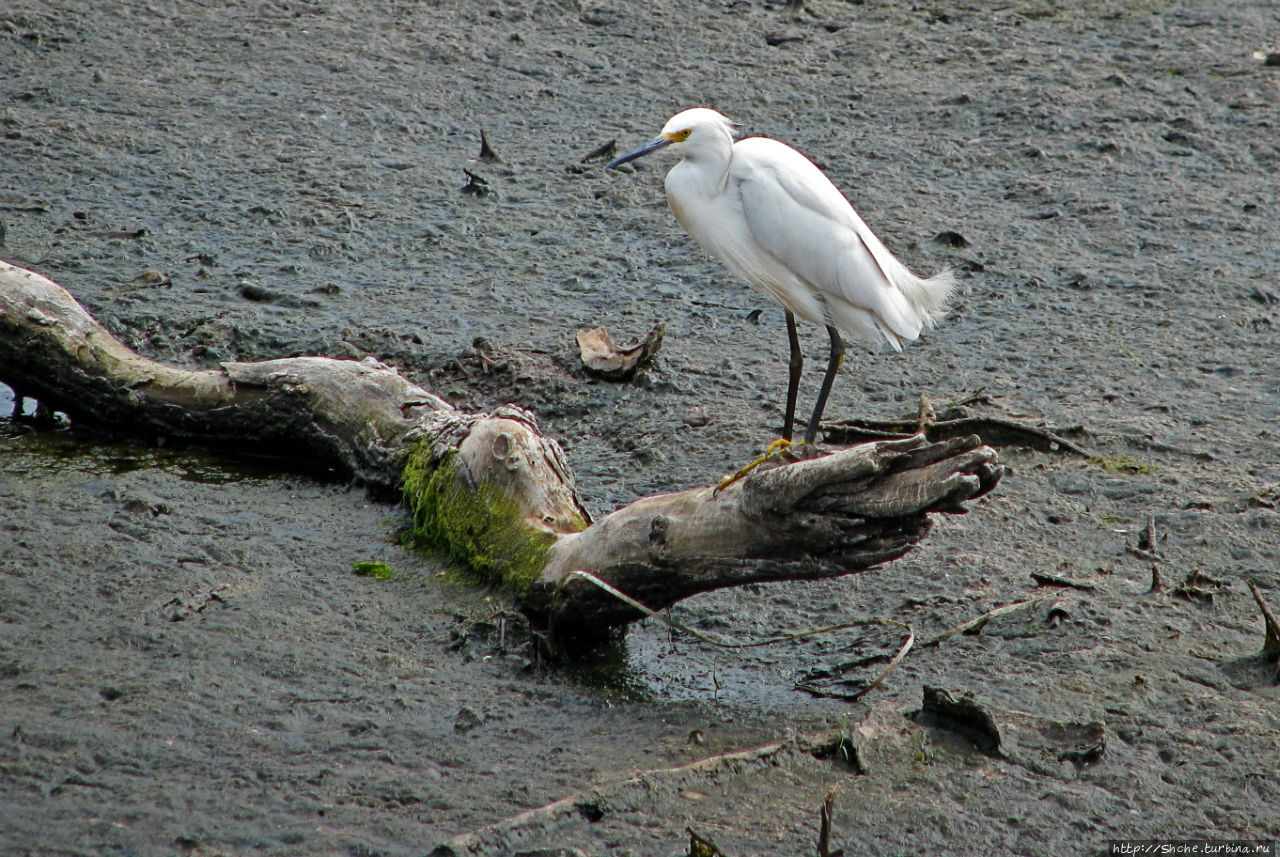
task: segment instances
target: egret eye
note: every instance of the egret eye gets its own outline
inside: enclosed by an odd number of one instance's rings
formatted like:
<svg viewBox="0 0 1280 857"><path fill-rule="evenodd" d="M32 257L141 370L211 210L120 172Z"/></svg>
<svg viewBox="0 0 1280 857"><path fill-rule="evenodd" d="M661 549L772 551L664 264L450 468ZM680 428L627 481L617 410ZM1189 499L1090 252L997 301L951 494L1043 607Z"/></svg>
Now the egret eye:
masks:
<svg viewBox="0 0 1280 857"><path fill-rule="evenodd" d="M674 142L683 142L691 135L691 129L684 129L677 132L673 135Z"/></svg>

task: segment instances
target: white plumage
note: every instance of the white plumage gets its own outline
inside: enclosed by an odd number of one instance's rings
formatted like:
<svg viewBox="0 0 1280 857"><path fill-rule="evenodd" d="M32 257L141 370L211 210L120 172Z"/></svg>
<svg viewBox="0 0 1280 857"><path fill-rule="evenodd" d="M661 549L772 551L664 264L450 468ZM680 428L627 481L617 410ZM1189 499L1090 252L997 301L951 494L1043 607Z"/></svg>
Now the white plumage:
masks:
<svg viewBox="0 0 1280 857"><path fill-rule="evenodd" d="M612 168L666 146L683 157L666 176L665 187L670 209L692 237L736 274L774 297L786 309L792 355L784 438L790 440L801 362L792 314L826 327L831 337L831 360L804 441L813 442L833 378L843 358L843 343L837 330L870 342L886 342L898 351L942 314L954 280L949 270L927 279L915 276L884 246L831 181L805 156L780 141L760 136L734 142L733 123L709 108L692 108L672 117L655 140L607 165Z"/></svg>

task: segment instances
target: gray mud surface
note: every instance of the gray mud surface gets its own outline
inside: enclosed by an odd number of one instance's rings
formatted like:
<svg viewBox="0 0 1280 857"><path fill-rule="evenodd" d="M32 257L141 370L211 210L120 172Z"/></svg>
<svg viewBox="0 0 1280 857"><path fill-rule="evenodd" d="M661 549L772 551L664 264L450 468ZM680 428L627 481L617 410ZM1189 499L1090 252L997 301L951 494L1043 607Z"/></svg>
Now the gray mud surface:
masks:
<svg viewBox="0 0 1280 857"><path fill-rule="evenodd" d="M397 544L404 515L355 488L243 460L0 423L0 851L6 855L424 855L439 841L642 771L836 728L849 732L867 773L797 751L707 774L659 777L507 849L570 846L589 854L685 854L689 826L731 855L814 854L822 796L838 781L833 844L849 854L1100 854L1111 838L1280 838L1280 697L1248 579L1280 610L1280 237L1280 66L1280 14L1273 2L813 2L795 19L777 2L351 2L92 2L7 0L0 13L0 257L51 276L140 352L186 367L298 354L376 355L468 409L520 401L565 445L589 505L599 513L648 493L708 483L753 457L778 431L786 369L782 312L703 256L664 209L660 156L606 175L593 149L639 145L680 108L703 103L800 148L825 167L887 244L919 271L956 266L963 289L943 325L902 354L850 353L827 416L899 418L926 392L941 406L982 393L979 412L1064 428L1099 460L1014 444L1001 449L1013 472L966 516L940 519L928 540L897 563L832 582L751 587L694 598L673 611L681 620L735 639L875 616L911 624L918 645L882 686L854 703L794 689L806 671L898 648L901 634L861 629L786 646L719 652L646 623L583 665L539 666L503 601ZM592 381L576 366L575 330L604 323L622 340L667 325L659 360L627 385ZM913 719L928 684L971 699L1003 730L999 752L952 721ZM920 644L951 626L1026 598L1037 602L931 648ZM808 402L826 346L820 331L805 329ZM363 559L389 563L390 581L353 575ZM483 177L485 193L463 193L465 168ZM1031 574L1065 577L1087 588L1041 585ZM501 161L479 161L481 128ZM1151 519L1155 551L1133 552Z"/></svg>

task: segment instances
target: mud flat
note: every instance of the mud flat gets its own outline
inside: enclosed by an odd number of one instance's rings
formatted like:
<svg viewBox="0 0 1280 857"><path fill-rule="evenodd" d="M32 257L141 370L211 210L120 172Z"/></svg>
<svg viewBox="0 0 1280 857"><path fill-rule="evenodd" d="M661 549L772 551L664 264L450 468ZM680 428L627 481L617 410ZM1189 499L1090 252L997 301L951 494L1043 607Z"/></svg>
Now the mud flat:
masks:
<svg viewBox="0 0 1280 857"><path fill-rule="evenodd" d="M449 840L574 795L585 805L514 832L509 851L557 847L635 855L687 853L689 827L730 855L815 853L821 803L835 782L832 846L855 854L1103 854L1111 838L1276 838L1278 691L1250 581L1280 610L1280 365L1275 358L1280 307L1280 68L1272 3L810 3L798 18L776 3L611 2L144 4L13 1L0 14L0 257L56 279L126 342L155 359L193 367L298 354L377 355L466 409L523 402L564 445L593 513L651 492L704 484L755 456L780 424L787 347L780 312L701 255L663 207L660 162L606 175L591 151L648 140L675 110L701 102L798 147L824 166L886 242L917 269L957 268L963 292L941 327L902 354L849 354L827 416L887 420L914 413L920 393L986 417L1052 428L1088 453L1001 438L1012 473L967 516L942 518L922 547L891 565L826 583L757 586L697 597L673 609L678 620L736 640L875 616L911 625L917 644L883 684L855 701L795 689L850 693L876 669L843 665L897 651L902 629L857 630L780 647L721 652L649 622L572 668L539 663L504 601L396 542L404 514L353 487L265 463L3 423L0 468L0 851L21 855L422 854ZM638 336L666 324L658 360L625 384L593 381L576 364L575 332L602 323L621 338ZM815 757L808 737L843 731L857 760ZM971 618L1030 599L971 633L923 644ZM387 562L387 581L352 574L356 561ZM803 332L815 367L825 347L820 330ZM481 129L499 160L479 159ZM682 771L704 757L746 753Z"/></svg>

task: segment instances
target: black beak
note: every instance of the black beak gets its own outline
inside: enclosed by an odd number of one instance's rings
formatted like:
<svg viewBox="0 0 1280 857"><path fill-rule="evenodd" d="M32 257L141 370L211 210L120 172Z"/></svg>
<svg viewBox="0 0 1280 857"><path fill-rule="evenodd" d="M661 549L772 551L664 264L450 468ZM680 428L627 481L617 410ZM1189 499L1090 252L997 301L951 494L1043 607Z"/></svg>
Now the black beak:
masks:
<svg viewBox="0 0 1280 857"><path fill-rule="evenodd" d="M605 169L612 169L634 160L666 146L670 144L672 141L662 137L657 137L636 150L618 157L606 165Z"/></svg>

